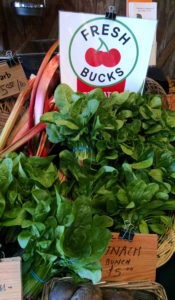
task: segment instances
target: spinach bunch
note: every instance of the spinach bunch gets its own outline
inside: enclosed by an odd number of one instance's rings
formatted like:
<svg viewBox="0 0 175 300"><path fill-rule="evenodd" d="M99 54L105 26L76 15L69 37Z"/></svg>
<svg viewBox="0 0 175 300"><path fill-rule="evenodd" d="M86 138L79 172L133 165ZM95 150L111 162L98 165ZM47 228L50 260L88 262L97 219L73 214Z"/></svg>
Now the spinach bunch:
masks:
<svg viewBox="0 0 175 300"><path fill-rule="evenodd" d="M91 199L94 212L112 217L114 221L114 230L124 226L126 221L132 224L136 231L144 233L153 232L161 234L166 231L167 226L172 226L172 219L167 212L175 210L175 150L174 146L175 136L175 113L168 110L163 110L161 98L155 95L125 92L120 94L115 92L107 99L101 89L96 89L87 94L75 93L67 86L63 84L58 86L55 92L55 100L61 112L44 114L41 120L47 122L47 131L50 141L60 144L65 150L59 153L61 170L65 175L67 179L60 187L61 194L69 196L74 195L88 195ZM83 158L83 169L81 162Z"/></svg>
<svg viewBox="0 0 175 300"><path fill-rule="evenodd" d="M134 169L132 164L125 163L118 164L117 168L109 165L104 165L99 167L86 159L82 168L76 158L75 154L67 150L60 152L60 166L61 170L66 176L67 180L59 185L59 190L61 194L70 197L74 197L86 195L91 198L94 213L111 217L114 222L113 228L110 229L115 231L125 227L126 222L133 225L135 232L147 233L152 232L162 234L166 232L167 227L172 227L172 218L168 213L175 210L175 200L173 170L170 170L169 165L166 168L166 161L163 159L168 157L168 153L159 151L155 159L152 164L152 168L147 168L146 164L138 169ZM170 159L171 168L175 161ZM162 163L165 165L161 167Z"/></svg>
<svg viewBox="0 0 175 300"><path fill-rule="evenodd" d="M50 112L45 114L41 117L41 121L47 122L47 131L49 139L52 143L57 143L74 152L79 159L90 159L101 165L109 161L113 161L114 166L119 159L123 161L126 159L132 162L146 160L157 149L161 148L173 152L174 148L173 143L175 139L175 125L174 112L168 110L166 111L162 109L161 97L149 94L142 96L140 94L125 92L120 94L116 92L112 93L109 99L107 99L101 89L95 89L88 94L74 93L66 84L60 84L55 91L55 100L60 112Z"/></svg>
<svg viewBox="0 0 175 300"><path fill-rule="evenodd" d="M24 295L28 297L35 297L39 294L43 287L42 282L48 280L54 276L65 276L69 275L79 278L89 279L95 282L99 281L101 277L101 266L99 261L103 255L111 238L111 232L106 228L112 226L113 222L112 218L94 213L90 196L72 197L72 201L59 193L58 171L55 165L52 163L53 157L42 158L36 157L28 158L23 154L10 153L4 160L0 161L0 185L1 191L0 204L0 231L6 230L8 241L11 236L13 231L13 240L16 238L23 252L23 275Z"/></svg>

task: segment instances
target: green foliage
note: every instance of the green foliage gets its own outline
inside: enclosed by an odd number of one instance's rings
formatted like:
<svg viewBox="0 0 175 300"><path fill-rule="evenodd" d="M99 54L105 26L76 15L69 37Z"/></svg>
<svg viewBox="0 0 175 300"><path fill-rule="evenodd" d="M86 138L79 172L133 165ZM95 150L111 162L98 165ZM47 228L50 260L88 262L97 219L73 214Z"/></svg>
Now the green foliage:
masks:
<svg viewBox="0 0 175 300"><path fill-rule="evenodd" d="M81 195L91 196L92 206L95 213L112 217L114 221L113 230L123 226L127 220L134 225L135 231L161 233L166 231L166 227L171 225L167 212L175 209L175 151L174 147L175 133L175 113L168 110L163 110L160 96L148 94L143 95L129 92L119 93L113 92L108 100L100 89L95 89L87 95L70 92L68 97L63 97L66 104L64 113L60 112L58 119L74 123L78 126L67 129L66 123L60 123L44 115L43 120L56 127L60 134L59 141L55 139L56 143L60 143L65 150L60 153L60 167L68 180L58 189L66 196L73 195L77 197ZM55 92L55 99L60 94L65 95L69 88L65 85L61 85ZM54 133L49 129L48 133L50 140L54 141ZM83 168L81 168L79 161L83 159ZM88 116L82 119L82 115ZM70 152L74 149L74 153Z"/></svg>
<svg viewBox="0 0 175 300"><path fill-rule="evenodd" d="M23 272L24 294L28 297L36 296L41 290L43 286L33 278L30 271L33 270L39 277L47 280L61 273L63 276L70 275L92 280L94 283L100 280L101 276L101 267L99 261L103 255L111 238L111 234L107 227L113 226L113 221L110 217L94 214L90 197L80 196L70 199L61 195L59 191L58 176L58 171L56 167L52 162L54 157L42 158L36 157L28 158L23 154L11 154L0 163L0 176L2 184L2 191L0 194L0 229L8 227L9 231L7 235L10 237L10 231L13 228L18 228L16 238L20 246L23 250ZM82 180L80 168L71 168L76 178ZM72 153L63 153L69 161L72 159Z"/></svg>
<svg viewBox="0 0 175 300"><path fill-rule="evenodd" d="M132 224L135 232L163 234L173 224L169 213L175 210L175 113L168 110L163 110L160 97L149 94L144 95L126 92L120 94L113 92L108 100L101 89L95 89L88 94L74 93L66 84L61 84L56 88L54 98L60 112L52 112L42 115L41 121L46 122L49 139L52 143L58 143L59 165L55 166L52 161L54 157L42 158L26 158L24 154L11 153L4 160L0 160L0 227L9 227L9 234L13 227L17 228L16 237L23 251L23 270L24 294L30 297L39 293L43 286L35 281L30 272L31 268L41 279L47 280L54 276L78 276L96 282L100 280L101 268L99 261L103 255L111 238L110 231L116 231L121 228L125 228L126 224ZM66 177L66 181L58 182L58 168Z"/></svg>

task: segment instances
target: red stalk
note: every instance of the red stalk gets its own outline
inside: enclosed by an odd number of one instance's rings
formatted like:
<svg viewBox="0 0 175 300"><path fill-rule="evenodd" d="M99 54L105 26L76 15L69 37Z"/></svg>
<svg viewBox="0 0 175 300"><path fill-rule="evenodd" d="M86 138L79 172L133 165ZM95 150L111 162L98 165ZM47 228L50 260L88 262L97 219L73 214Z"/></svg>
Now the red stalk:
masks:
<svg viewBox="0 0 175 300"><path fill-rule="evenodd" d="M4 157L10 152L16 151L19 148L25 144L29 141L35 136L39 133L46 128L46 124L44 123L40 123L33 127L32 129L28 130L26 134L20 139L18 141L7 147L2 151L0 153L0 157Z"/></svg>
<svg viewBox="0 0 175 300"><path fill-rule="evenodd" d="M48 139L47 137L47 139L44 146L43 150L41 154L41 157L46 157L48 153L51 149L52 147L51 148L51 143Z"/></svg>
<svg viewBox="0 0 175 300"><path fill-rule="evenodd" d="M50 98L49 99L47 95L46 98L44 105L44 113L47 112L51 111L53 108L54 104L55 104L53 100L54 98L54 96L50 96L52 97Z"/></svg>
<svg viewBox="0 0 175 300"><path fill-rule="evenodd" d="M40 142L36 155L37 156L42 156L42 153L45 147L45 144L47 140L47 136L48 137L46 132L44 130L41 135Z"/></svg>
<svg viewBox="0 0 175 300"><path fill-rule="evenodd" d="M39 123L40 122L40 118L43 113L45 100L46 100L47 94L48 89L53 77L55 72L59 66L59 55L55 55L50 61L47 65L43 73L39 83L38 86L35 99L34 111L34 115L35 125Z"/></svg>
<svg viewBox="0 0 175 300"><path fill-rule="evenodd" d="M0 136L0 151L3 150L6 145L7 141L8 138L16 122L19 115L20 114L25 102L26 102L29 95L33 86L35 78L31 79L29 79L29 85L26 90L22 91L19 95L11 112L7 120Z"/></svg>
<svg viewBox="0 0 175 300"><path fill-rule="evenodd" d="M23 126L18 132L12 141L11 141L10 145L14 144L16 142L20 139L27 133L28 129L28 119L27 121Z"/></svg>
<svg viewBox="0 0 175 300"><path fill-rule="evenodd" d="M23 125L24 127L27 122L27 127L26 127L28 130L28 108L21 117L19 121L15 126L10 135L7 141L7 145L5 146L8 146L13 143L15 138L16 138L17 134L19 137L19 132L23 129ZM24 135L24 130L23 133ZM20 137L22 137L21 135Z"/></svg>
<svg viewBox="0 0 175 300"><path fill-rule="evenodd" d="M52 55L55 50L58 46L58 41L56 41L51 47L48 51L42 62L42 63L38 71L33 88L30 101L29 112L29 129L31 129L33 125L33 116L35 101L36 94L38 86L39 83L44 70Z"/></svg>
<svg viewBox="0 0 175 300"><path fill-rule="evenodd" d="M44 131L43 131L41 136L40 141L36 155L37 156L45 156L43 157L47 156L47 153L49 149L50 142L48 140L48 136L46 132ZM55 105L55 103L53 101L54 97L48 98L48 94L46 97L46 99L44 105L44 112L47 112L52 111Z"/></svg>

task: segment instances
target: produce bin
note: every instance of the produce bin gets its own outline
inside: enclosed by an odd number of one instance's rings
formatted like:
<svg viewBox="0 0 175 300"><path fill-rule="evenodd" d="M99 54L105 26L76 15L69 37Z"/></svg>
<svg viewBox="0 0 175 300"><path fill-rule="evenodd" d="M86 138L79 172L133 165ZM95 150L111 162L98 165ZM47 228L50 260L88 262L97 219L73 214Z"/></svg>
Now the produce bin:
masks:
<svg viewBox="0 0 175 300"><path fill-rule="evenodd" d="M29 41L23 45L20 49L17 50L17 57L21 59L20 60L26 74L27 78L29 78L32 73L35 74L36 74L42 62L45 55L51 46L55 41L54 39L44 39L40 40L33 40Z"/></svg>
<svg viewBox="0 0 175 300"><path fill-rule="evenodd" d="M154 282L145 281L141 281L139 282L101 282L95 286L100 287L104 297L104 295L108 294L109 296L110 292L114 296L115 291L119 296L120 294L121 292L121 298L115 297L117 298L109 298L105 297L106 300L109 299L123 299L122 294L126 296L127 294L132 296L125 299L133 299L138 300L142 299L159 300L168 300L166 293L162 285L159 284ZM57 283L61 281L66 281L66 278L61 279L57 278L53 278L53 279L44 285L44 287L41 300L50 300L50 295L49 297L50 292ZM71 278L67 278L68 281Z"/></svg>

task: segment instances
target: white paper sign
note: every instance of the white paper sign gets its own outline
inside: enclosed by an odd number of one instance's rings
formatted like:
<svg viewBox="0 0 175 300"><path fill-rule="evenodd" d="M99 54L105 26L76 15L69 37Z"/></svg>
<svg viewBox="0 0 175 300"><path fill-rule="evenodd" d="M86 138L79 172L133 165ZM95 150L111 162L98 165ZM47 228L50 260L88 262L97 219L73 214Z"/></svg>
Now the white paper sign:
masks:
<svg viewBox="0 0 175 300"><path fill-rule="evenodd" d="M153 20L157 20L157 3L155 2L132 2L130 3L129 4L129 17L135 18L139 18ZM151 55L150 56L149 65L156 65L157 48L156 35L155 33L153 44L152 47Z"/></svg>
<svg viewBox="0 0 175 300"><path fill-rule="evenodd" d="M132 2L130 3L129 4L129 17L135 18L139 18L153 20L157 20L157 3L155 2Z"/></svg>
<svg viewBox="0 0 175 300"><path fill-rule="evenodd" d="M109 96L112 91L122 92L123 90L138 91L142 85L145 79L151 50L157 22L148 20L126 18L124 17L118 17L114 20L107 19L102 15L66 12L61 11L59 17L60 39L61 79L61 83L67 83L74 91L87 92L97 87L101 87Z"/></svg>

